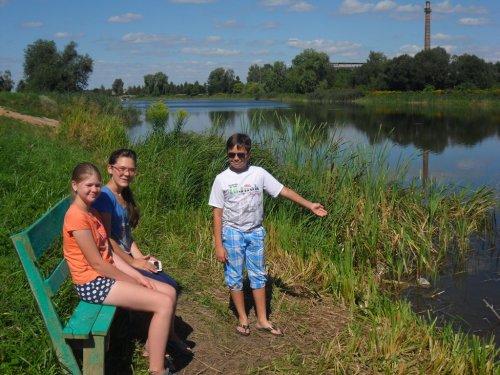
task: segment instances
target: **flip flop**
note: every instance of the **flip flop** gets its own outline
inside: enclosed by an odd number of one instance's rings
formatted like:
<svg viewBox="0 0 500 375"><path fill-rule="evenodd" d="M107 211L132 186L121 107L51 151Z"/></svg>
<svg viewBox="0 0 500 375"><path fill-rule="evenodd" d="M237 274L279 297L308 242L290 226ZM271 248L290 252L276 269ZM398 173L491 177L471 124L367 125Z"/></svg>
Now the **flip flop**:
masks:
<svg viewBox="0 0 500 375"><path fill-rule="evenodd" d="M242 336L249 336L251 332L250 331L250 327L247 323L247 325L242 324L238 324L235 330L237 334L238 334ZM239 330L238 328L243 328L244 331Z"/></svg>
<svg viewBox="0 0 500 375"><path fill-rule="evenodd" d="M268 327L260 327L262 328L256 327L258 331L265 332L277 337L284 337L284 333L278 328L274 325L272 325ZM272 331L280 331L280 333L275 333Z"/></svg>

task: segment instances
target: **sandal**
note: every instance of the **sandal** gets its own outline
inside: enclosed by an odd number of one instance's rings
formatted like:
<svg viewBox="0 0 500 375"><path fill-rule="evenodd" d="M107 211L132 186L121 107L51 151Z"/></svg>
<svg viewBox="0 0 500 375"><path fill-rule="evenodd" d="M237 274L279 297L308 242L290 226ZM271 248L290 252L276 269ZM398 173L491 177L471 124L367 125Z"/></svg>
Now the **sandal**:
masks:
<svg viewBox="0 0 500 375"><path fill-rule="evenodd" d="M265 332L277 337L284 337L284 333L278 328L274 325L270 325L269 327L260 327L262 328L256 327L258 331ZM279 332L280 333L275 333L275 332Z"/></svg>
<svg viewBox="0 0 500 375"><path fill-rule="evenodd" d="M238 324L235 330L237 334L241 335L242 336L249 336L251 332L250 329L250 327L247 323L246 325L239 323L241 324ZM243 330L243 331L239 329L240 328L244 329Z"/></svg>

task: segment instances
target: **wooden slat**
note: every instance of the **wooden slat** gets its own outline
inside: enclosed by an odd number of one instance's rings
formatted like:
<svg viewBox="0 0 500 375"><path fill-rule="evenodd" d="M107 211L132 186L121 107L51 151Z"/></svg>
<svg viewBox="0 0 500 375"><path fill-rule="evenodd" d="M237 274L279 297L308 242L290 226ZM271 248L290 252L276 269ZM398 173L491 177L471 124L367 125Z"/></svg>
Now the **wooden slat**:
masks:
<svg viewBox="0 0 500 375"><path fill-rule="evenodd" d="M43 318L46 327L59 360L65 369L69 371L73 374L80 374L80 369L72 351L65 341L62 331L62 325L56 310L46 291L43 277L35 263L33 257L33 253L30 242L24 234L20 234L11 237L24 269L31 289L36 300Z"/></svg>
<svg viewBox="0 0 500 375"><path fill-rule="evenodd" d="M81 301L77 306L70 319L66 325L63 330L65 338L70 339L85 339L89 337L92 330L92 327L99 315L102 305L96 304L92 304Z"/></svg>
<svg viewBox="0 0 500 375"><path fill-rule="evenodd" d="M92 334L95 336L106 336L108 333L116 311L116 306L103 305L95 322L92 328Z"/></svg>
<svg viewBox="0 0 500 375"><path fill-rule="evenodd" d="M64 369L72 374L82 374L78 364L66 339L84 339L84 374L104 374L105 343L116 310L116 306L106 306L81 302L77 306L65 327L63 329L59 316L51 299L55 295L69 275L69 268L64 257L46 280L37 265L38 260L50 246L61 234L65 214L73 199L67 197L60 201L32 225L22 232L11 237L24 269L31 289L36 299L59 360Z"/></svg>
<svg viewBox="0 0 500 375"><path fill-rule="evenodd" d="M61 235L64 218L66 212L72 202L72 197L66 197L60 201L48 211L25 231L29 237L36 259L39 259L43 253L55 239Z"/></svg>
<svg viewBox="0 0 500 375"><path fill-rule="evenodd" d="M69 274L69 269L67 264L66 259L63 259L49 277L45 280L45 284L50 297L54 296L61 286Z"/></svg>

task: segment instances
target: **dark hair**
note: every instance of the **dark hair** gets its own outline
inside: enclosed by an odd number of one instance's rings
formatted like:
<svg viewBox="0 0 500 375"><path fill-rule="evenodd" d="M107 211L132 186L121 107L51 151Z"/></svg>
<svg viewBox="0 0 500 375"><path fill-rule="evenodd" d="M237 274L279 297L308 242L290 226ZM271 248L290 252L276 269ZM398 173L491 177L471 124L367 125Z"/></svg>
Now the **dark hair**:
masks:
<svg viewBox="0 0 500 375"><path fill-rule="evenodd" d="M123 189L121 194L123 199L126 203L126 207L128 214L129 219L129 223L133 228L137 226L139 221L140 215L140 211L135 202L132 191L128 186ZM136 165L137 160L137 156L134 150L128 149L119 149L112 152L109 158L108 162L110 165L114 165L118 159L123 157L132 159Z"/></svg>
<svg viewBox="0 0 500 375"><path fill-rule="evenodd" d="M235 145L239 148L245 148L247 152L251 152L251 140L249 136L245 134L240 133L236 133L229 137L229 138L226 143L226 150L232 149Z"/></svg>

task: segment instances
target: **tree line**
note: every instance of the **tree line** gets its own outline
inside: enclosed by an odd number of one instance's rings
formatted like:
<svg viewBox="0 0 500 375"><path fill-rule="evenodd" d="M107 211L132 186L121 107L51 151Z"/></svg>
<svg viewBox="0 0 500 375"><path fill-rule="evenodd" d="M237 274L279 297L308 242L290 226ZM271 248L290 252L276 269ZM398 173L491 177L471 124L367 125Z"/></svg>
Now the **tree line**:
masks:
<svg viewBox="0 0 500 375"><path fill-rule="evenodd" d="M450 55L441 47L420 51L413 57L405 54L389 59L381 52L371 51L365 63L355 69L335 68L326 53L307 49L295 56L289 67L282 61L260 65L254 64L249 67L245 84L235 74L233 69L220 67L211 71L205 83L200 82L177 84L168 81L168 76L163 72L150 73L143 77L144 84L126 87L122 78L116 78L108 90L104 86L93 90L120 95L125 94L155 96L180 94L190 96L223 94L251 96L256 98L284 94L312 94L320 92L333 92L344 89L415 91L431 89L462 89L475 88L486 89L500 86L500 62L492 63L470 54ZM70 42L62 51L58 51L54 42L40 39L26 47L24 54L24 78L17 83L16 91L59 92L83 91L87 87L88 79L93 70L93 61L90 56L77 54L75 42ZM10 71L0 72L0 91L11 91L14 87Z"/></svg>

